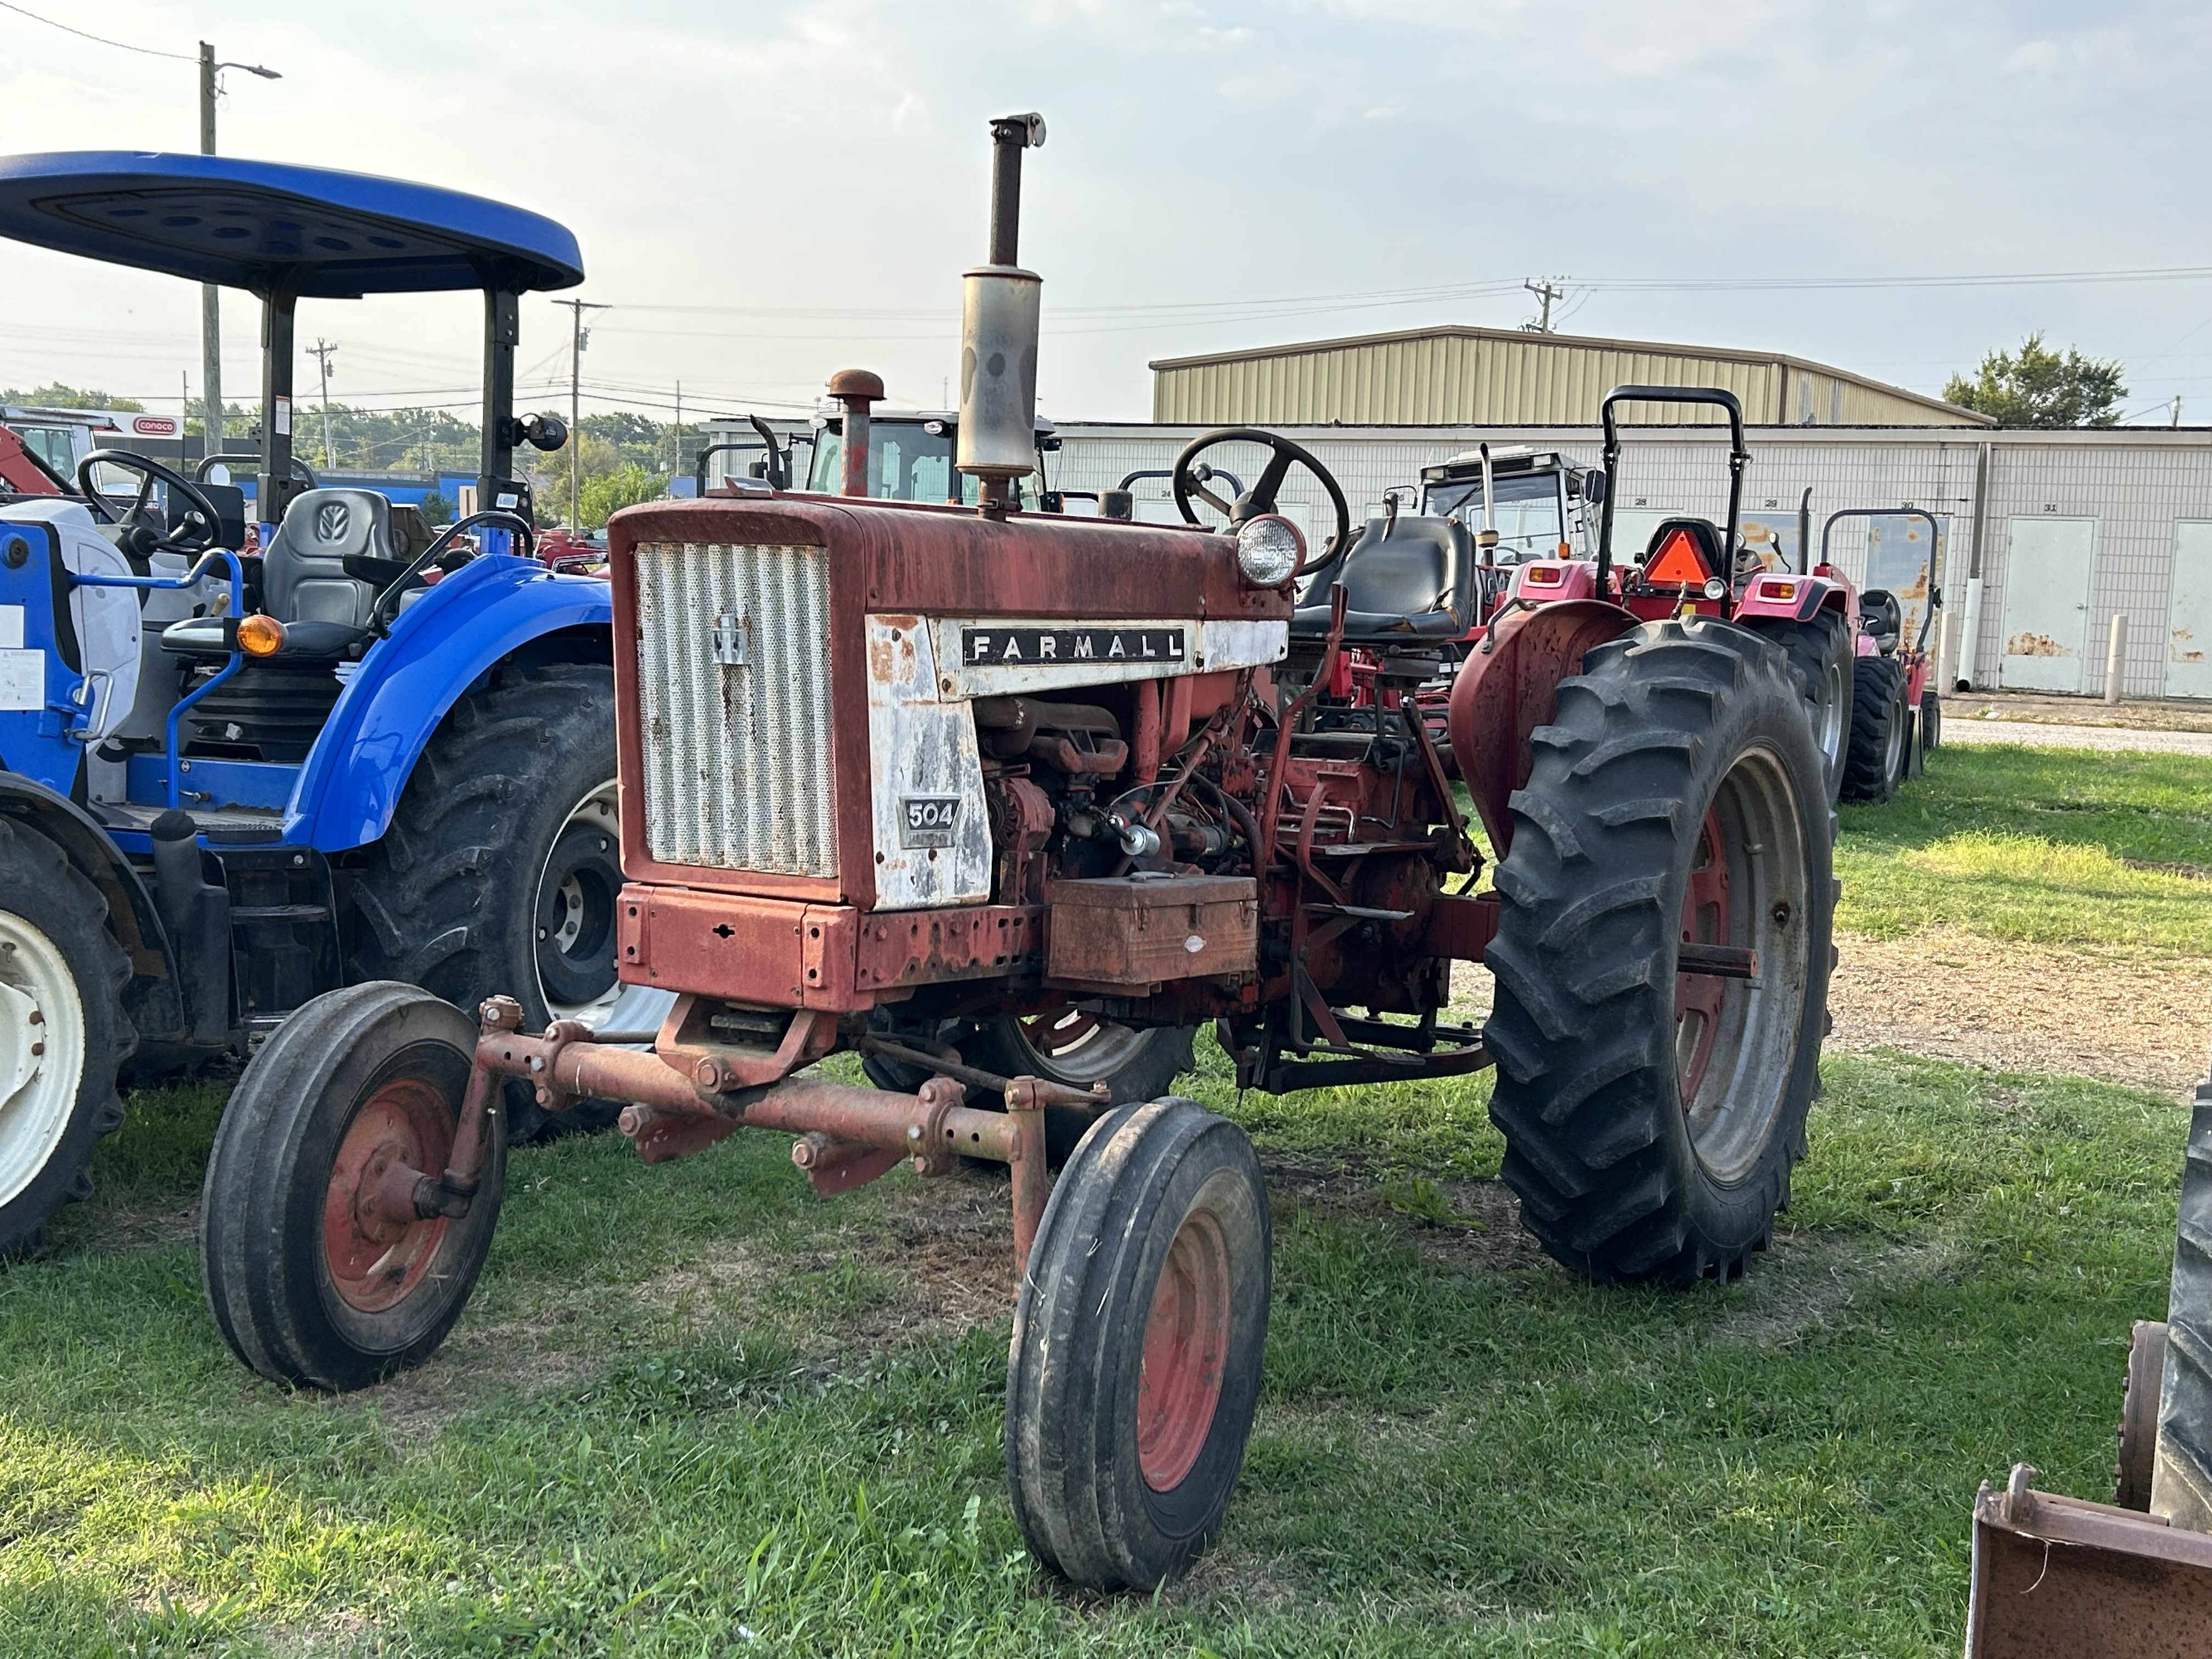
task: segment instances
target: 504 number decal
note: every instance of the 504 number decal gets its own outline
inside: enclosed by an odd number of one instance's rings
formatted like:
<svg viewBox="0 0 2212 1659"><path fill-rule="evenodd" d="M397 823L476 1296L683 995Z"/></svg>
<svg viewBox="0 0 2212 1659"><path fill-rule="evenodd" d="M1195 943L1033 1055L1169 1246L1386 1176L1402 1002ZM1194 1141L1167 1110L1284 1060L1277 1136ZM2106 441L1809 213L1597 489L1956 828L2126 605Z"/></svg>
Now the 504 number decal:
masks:
<svg viewBox="0 0 2212 1659"><path fill-rule="evenodd" d="M952 847L961 801L957 796L902 796L899 811L900 845L906 848L934 848Z"/></svg>

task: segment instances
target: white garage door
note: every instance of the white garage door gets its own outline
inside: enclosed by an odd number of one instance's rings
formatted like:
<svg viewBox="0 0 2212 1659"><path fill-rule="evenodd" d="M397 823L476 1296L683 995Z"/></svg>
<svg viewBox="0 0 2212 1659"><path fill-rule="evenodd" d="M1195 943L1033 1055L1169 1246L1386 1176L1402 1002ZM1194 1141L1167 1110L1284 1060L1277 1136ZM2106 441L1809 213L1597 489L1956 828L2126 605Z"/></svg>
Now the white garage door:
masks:
<svg viewBox="0 0 2212 1659"><path fill-rule="evenodd" d="M2004 575L2003 628L1999 683L2004 688L2078 692L2084 689L2084 659L2097 521L2087 518L2012 517Z"/></svg>
<svg viewBox="0 0 2212 1659"><path fill-rule="evenodd" d="M2212 696L2212 522L2181 521L2175 526L2175 552L2165 690L2170 696Z"/></svg>

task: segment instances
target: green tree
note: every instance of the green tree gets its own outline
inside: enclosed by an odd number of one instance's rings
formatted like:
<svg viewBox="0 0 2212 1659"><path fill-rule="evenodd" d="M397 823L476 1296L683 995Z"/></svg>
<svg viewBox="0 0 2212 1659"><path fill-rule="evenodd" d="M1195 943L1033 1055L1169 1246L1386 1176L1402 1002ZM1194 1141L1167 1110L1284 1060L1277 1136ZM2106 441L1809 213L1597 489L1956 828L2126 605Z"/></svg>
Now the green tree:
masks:
<svg viewBox="0 0 2212 1659"><path fill-rule="evenodd" d="M1945 400L1993 416L2001 426L2010 428L2059 428L2115 426L2120 403L2128 395L2121 362L2088 358L2070 345L2063 356L2045 347L2043 333L2038 331L2028 336L2017 355L1997 350L1984 356L1974 380L1954 374L1942 392Z"/></svg>
<svg viewBox="0 0 2212 1659"><path fill-rule="evenodd" d="M426 491L419 505L425 521L434 526L441 526L450 521L453 515L453 505L436 489Z"/></svg>
<svg viewBox="0 0 2212 1659"><path fill-rule="evenodd" d="M98 410L143 412L143 404L137 400L115 397L100 389L78 389L55 381L27 392L15 388L0 389L0 402L13 405L54 409Z"/></svg>
<svg viewBox="0 0 2212 1659"><path fill-rule="evenodd" d="M629 506L660 498L666 492L666 477L639 464L631 463L585 479L580 492L580 514L585 528L602 528L614 512Z"/></svg>

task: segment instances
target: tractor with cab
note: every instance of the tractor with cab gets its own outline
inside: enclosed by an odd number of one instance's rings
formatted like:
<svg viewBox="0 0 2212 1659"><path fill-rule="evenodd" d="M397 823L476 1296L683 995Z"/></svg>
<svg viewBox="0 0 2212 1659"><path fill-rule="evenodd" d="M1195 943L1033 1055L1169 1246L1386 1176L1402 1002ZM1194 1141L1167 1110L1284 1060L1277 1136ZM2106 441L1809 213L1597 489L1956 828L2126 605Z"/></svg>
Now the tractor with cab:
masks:
<svg viewBox="0 0 2212 1659"><path fill-rule="evenodd" d="M264 313L258 552L249 554L244 491L123 449L88 453L70 476L31 467L0 502L0 1251L27 1247L64 1201L86 1195L94 1145L122 1121L118 1075L155 1074L244 1052L318 994L356 980L404 981L467 1002L509 988L539 1018L601 1020L616 997L617 819L608 584L549 572L532 554L528 489L514 476L516 445L559 446L557 421L515 418L511 399L519 296L581 280L575 239L559 224L516 208L417 184L229 158L99 151L0 159L0 234L55 251L251 292ZM300 478L290 455L295 310L299 301L480 289L485 307L481 511L434 536L404 537L383 495Z"/></svg>
<svg viewBox="0 0 2212 1659"><path fill-rule="evenodd" d="M1595 1281L1686 1285L1736 1277L1766 1244L1805 1142L1832 963L1832 824L1825 767L1787 654L1728 617L1607 589L1499 615L1474 650L1361 603L1362 554L1334 479L1296 442L1243 428L1268 455L1220 531L1020 510L1009 485L1031 470L1041 279L1016 257L1021 166L1042 120L994 120L990 259L965 274L957 466L976 483L974 506L873 498L846 430L847 495L796 494L743 477L702 498L625 508L611 523L621 818L620 977L675 997L648 1052L495 995L469 1013L404 984L357 984L310 1002L261 1048L225 1109L203 1204L202 1267L216 1322L244 1363L287 1384L351 1389L422 1361L459 1319L487 1251L503 1191L508 1084L556 1114L590 1097L624 1102L620 1127L647 1162L691 1156L743 1131L781 1133L814 1191L839 1194L903 1167L927 1178L977 1159L1011 1168L1012 1323L1004 1452L1014 1513L1036 1559L1078 1584L1150 1589L1182 1572L1223 1524L1255 1418L1269 1312L1272 1223L1262 1164L1240 1127L1171 1092L1195 1031L1209 1027L1244 1087L1267 1091L1496 1075L1491 1105L1524 1223L1557 1260ZM1395 694L1449 673L1448 749L1402 695L1345 724L1334 666L1358 649ZM1335 504L1334 534L1317 550L1274 506L1300 466ZM1454 964L1486 966L1496 1006L1481 1028L1448 1017ZM854 1054L876 1087L833 1081L813 1065ZM1176 464L1178 498L1198 484L1199 445ZM1488 831L1487 866L1461 800Z"/></svg>

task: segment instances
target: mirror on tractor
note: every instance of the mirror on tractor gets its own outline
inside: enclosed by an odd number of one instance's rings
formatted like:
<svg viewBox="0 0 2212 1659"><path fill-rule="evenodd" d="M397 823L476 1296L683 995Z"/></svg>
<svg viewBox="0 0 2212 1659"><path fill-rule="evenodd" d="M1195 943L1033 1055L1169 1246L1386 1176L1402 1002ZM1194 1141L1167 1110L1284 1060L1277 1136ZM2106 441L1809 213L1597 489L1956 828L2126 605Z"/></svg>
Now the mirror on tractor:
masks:
<svg viewBox="0 0 2212 1659"><path fill-rule="evenodd" d="M540 413L524 417L519 423L520 434L524 441L540 452L550 453L562 449L568 438L567 423L556 415Z"/></svg>
<svg viewBox="0 0 2212 1659"><path fill-rule="evenodd" d="M1581 482L1582 495L1587 505L1601 506L1607 498L1609 487L1608 474L1602 469L1591 469L1583 475Z"/></svg>

